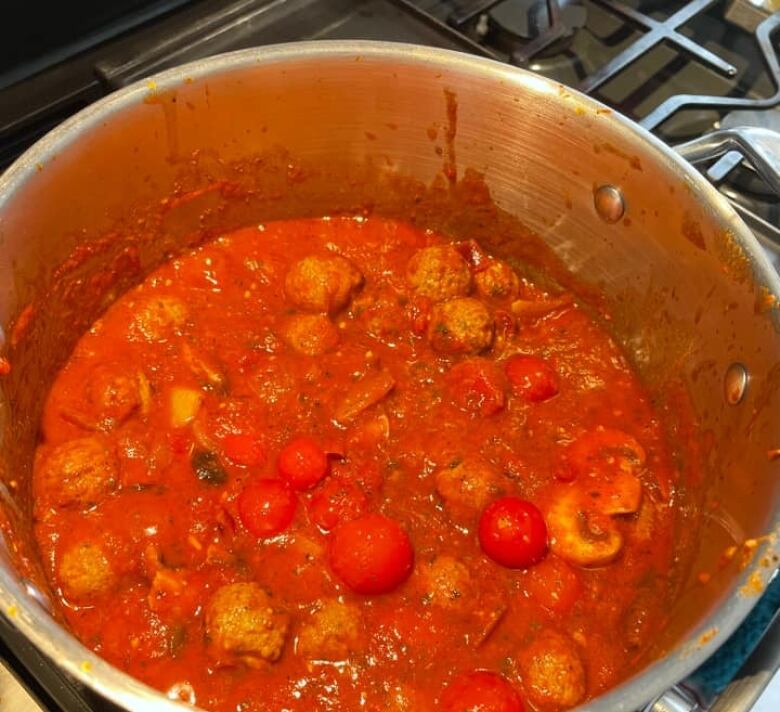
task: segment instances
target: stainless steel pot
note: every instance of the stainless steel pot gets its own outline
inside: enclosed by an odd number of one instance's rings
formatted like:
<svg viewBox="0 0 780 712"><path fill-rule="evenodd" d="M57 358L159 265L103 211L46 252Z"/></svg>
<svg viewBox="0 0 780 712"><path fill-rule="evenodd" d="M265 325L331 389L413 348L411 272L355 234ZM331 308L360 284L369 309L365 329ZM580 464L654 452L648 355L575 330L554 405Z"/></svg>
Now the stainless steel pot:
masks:
<svg viewBox="0 0 780 712"><path fill-rule="evenodd" d="M619 687L586 706L594 710L637 710L701 664L740 623L777 567L780 482L778 478L780 355L777 302L780 283L749 231L721 196L675 153L634 124L584 96L529 73L465 55L414 46L353 42L286 45L235 53L191 64L129 87L82 111L31 148L0 178L0 314L12 368L3 385L2 497L5 515L0 580L0 607L17 628L70 674L127 709L168 710L179 706L105 663L75 640L53 615L30 535L30 464L44 392L81 331L119 293L167 255L191 243L195 236L259 219L360 209L415 218L458 236L477 236L499 252L558 270L561 262L585 302L611 313L610 328L641 371L680 442L681 551L693 552L678 602L654 647L654 660ZM723 138L745 142L761 171L777 182L778 136L741 132ZM724 147L696 143L683 151L698 158ZM696 582L701 570L713 574L707 586ZM165 201L174 192L187 197Z"/></svg>

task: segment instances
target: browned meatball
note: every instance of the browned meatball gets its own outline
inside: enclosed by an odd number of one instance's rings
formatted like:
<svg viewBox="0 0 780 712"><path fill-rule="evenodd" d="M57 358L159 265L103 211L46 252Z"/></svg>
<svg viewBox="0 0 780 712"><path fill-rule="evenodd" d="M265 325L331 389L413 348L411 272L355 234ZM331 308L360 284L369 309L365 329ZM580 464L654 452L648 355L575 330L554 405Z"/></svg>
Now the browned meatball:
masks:
<svg viewBox="0 0 780 712"><path fill-rule="evenodd" d="M490 347L494 334L494 324L489 311L479 300L466 297L452 300L438 304L433 307L427 333L432 347L438 351L451 354L476 354Z"/></svg>
<svg viewBox="0 0 780 712"><path fill-rule="evenodd" d="M100 545L93 543L80 543L64 552L60 559L57 569L57 579L66 599L75 603L86 603L114 589L117 579L111 563Z"/></svg>
<svg viewBox="0 0 780 712"><path fill-rule="evenodd" d="M180 327L185 323L188 313L186 305L179 299L172 296L156 295L140 300L135 306L134 313L131 323L131 333L138 335L148 341L163 341L170 337Z"/></svg>
<svg viewBox="0 0 780 712"><path fill-rule="evenodd" d="M520 281L514 270L506 263L500 260L490 260L487 266L476 273L474 279L477 291L480 296L491 299L513 299L517 297L519 291Z"/></svg>
<svg viewBox="0 0 780 712"><path fill-rule="evenodd" d="M469 267L466 261L452 245L438 245L420 249L411 258L407 267L407 278L409 283L418 294L425 296L435 301L443 300L468 294L471 286L471 275Z"/></svg>
<svg viewBox="0 0 780 712"><path fill-rule="evenodd" d="M538 708L548 710L568 709L578 704L586 693L585 672L580 656L573 642L568 637L551 630L545 630L527 647L518 655L523 684L528 699Z"/></svg>
<svg viewBox="0 0 780 712"><path fill-rule="evenodd" d="M285 292L288 298L295 306L309 311L335 313L346 306L354 292L363 282L363 274L348 260L336 254L326 256L309 256L299 261L292 266L286 276L285 283Z"/></svg>
<svg viewBox="0 0 780 712"><path fill-rule="evenodd" d="M268 663L277 661L281 656L289 626L289 616L274 606L269 594L257 583L236 583L223 586L214 593L207 606L205 614L206 633L212 655L220 662L228 663L239 661L253 668L259 668Z"/></svg>
<svg viewBox="0 0 780 712"><path fill-rule="evenodd" d="M87 398L100 427L107 429L126 420L141 404L141 398L138 377L134 374L119 373L116 368L98 366L93 370L87 385Z"/></svg>
<svg viewBox="0 0 780 712"><path fill-rule="evenodd" d="M320 314L299 314L288 319L284 326L283 335L287 343L297 352L311 356L318 356L330 350L336 346L339 340L339 336L337 328L327 316Z"/></svg>
<svg viewBox="0 0 780 712"><path fill-rule="evenodd" d="M307 623L301 628L297 641L297 652L306 659L335 661L346 659L352 651L356 649L359 643L361 616L359 609L353 605L331 599L325 601L318 610L314 612Z"/></svg>
<svg viewBox="0 0 780 712"><path fill-rule="evenodd" d="M446 555L439 555L432 562L419 566L419 574L421 583L427 601L434 605L451 610L470 610L473 606L474 585L468 567L456 558Z"/></svg>
<svg viewBox="0 0 780 712"><path fill-rule="evenodd" d="M482 510L493 499L501 493L502 478L490 465L478 460L465 460L451 466L444 467L438 470L435 475L436 487L448 510L457 519L463 519L471 517Z"/></svg>
<svg viewBox="0 0 780 712"><path fill-rule="evenodd" d="M47 453L40 463L36 474L37 496L40 502L57 507L76 506L86 507L95 504L116 487L118 475L118 465L113 451L106 440L98 436L89 436L60 444Z"/></svg>

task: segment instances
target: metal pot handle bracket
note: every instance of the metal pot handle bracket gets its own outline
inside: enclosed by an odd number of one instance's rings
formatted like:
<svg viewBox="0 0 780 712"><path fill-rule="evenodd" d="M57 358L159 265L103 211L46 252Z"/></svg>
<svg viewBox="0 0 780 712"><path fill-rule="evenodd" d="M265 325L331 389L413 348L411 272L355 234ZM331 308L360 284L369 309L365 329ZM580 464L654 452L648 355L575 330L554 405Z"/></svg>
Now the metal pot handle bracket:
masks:
<svg viewBox="0 0 780 712"><path fill-rule="evenodd" d="M702 712L707 709L711 712L750 712L780 667L780 612L777 612L763 632L759 643L745 661L731 682L716 696L708 694L707 690L697 689L696 685L683 682L668 690L646 707L642 712Z"/></svg>
<svg viewBox="0 0 780 712"><path fill-rule="evenodd" d="M740 153L766 182L776 194L780 196L780 133L761 127L738 127L718 130L674 147L679 155L694 164L720 157L734 151Z"/></svg>
<svg viewBox="0 0 780 712"><path fill-rule="evenodd" d="M749 712L780 667L780 613L777 613L764 632L758 645L729 685L714 699L707 699L708 695L704 691L695 689L683 682L667 691L645 708L645 712L696 712L703 710L737 712ZM674 150L693 165L731 155L729 162L732 168L744 159L763 179L776 195L780 196L780 133L761 127L734 127L715 131L679 145Z"/></svg>

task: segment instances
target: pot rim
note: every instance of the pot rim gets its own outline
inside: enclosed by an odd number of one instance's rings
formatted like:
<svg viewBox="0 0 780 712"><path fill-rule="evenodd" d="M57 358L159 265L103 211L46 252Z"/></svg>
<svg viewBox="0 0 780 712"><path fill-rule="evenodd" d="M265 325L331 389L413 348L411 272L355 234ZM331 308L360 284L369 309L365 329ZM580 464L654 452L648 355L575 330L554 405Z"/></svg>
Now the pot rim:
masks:
<svg viewBox="0 0 780 712"><path fill-rule="evenodd" d="M654 153L674 171L728 228L750 261L755 281L780 298L780 279L754 236L724 197L697 171L660 140L639 125L592 98L539 75L492 60L455 51L403 43L356 40L325 40L285 43L241 50L191 62L137 81L88 106L53 129L21 155L0 178L0 224L4 208L45 163L100 123L147 97L150 91L158 92L174 88L186 80L199 79L254 65L288 63L316 58L321 62L358 57L369 60L403 60L406 64L441 65L456 73L511 83L533 93L556 96L562 86L585 110L600 111L606 120L614 123L626 140ZM103 660L57 623L17 579L6 556L0 559L0 611L27 639L74 678L125 709L167 712L192 708L172 700ZM578 708L599 712L632 711L640 709L698 668L734 631L760 599L759 595L738 593L748 580L760 580L763 589L776 574L776 569L759 564L768 547L775 547L773 536L735 580L726 600L713 610L672 652L596 699ZM775 512L772 531L780 530L780 512Z"/></svg>

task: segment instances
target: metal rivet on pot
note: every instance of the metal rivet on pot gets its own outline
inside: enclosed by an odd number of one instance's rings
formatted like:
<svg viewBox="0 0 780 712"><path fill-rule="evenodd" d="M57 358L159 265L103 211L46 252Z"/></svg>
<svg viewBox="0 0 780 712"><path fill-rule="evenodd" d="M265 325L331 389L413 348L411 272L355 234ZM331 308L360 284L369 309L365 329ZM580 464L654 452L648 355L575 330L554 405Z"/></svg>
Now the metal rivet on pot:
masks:
<svg viewBox="0 0 780 712"><path fill-rule="evenodd" d="M608 223L616 223L622 218L625 212L625 203L623 195L619 188L613 185L603 185L594 190L594 203L596 211L603 220Z"/></svg>
<svg viewBox="0 0 780 712"><path fill-rule="evenodd" d="M730 365L725 374L724 381L724 394L726 402L731 405L736 405L741 402L746 393L749 381L749 375L746 367L740 363L734 363Z"/></svg>

